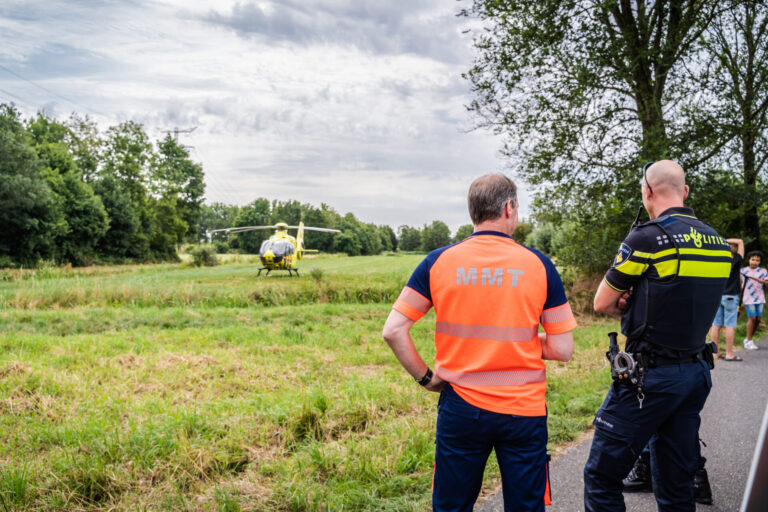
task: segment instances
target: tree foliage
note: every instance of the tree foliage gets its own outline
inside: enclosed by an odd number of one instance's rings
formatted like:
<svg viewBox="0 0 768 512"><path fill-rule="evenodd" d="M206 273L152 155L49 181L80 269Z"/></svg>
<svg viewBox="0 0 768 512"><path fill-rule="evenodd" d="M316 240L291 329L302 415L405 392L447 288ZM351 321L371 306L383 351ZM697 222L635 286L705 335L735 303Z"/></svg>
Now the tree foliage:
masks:
<svg viewBox="0 0 768 512"><path fill-rule="evenodd" d="M466 73L475 94L469 108L480 126L505 136L504 152L516 174L534 188L533 217L537 224L557 226L551 247L562 261L588 271L598 267L579 255L612 253L625 233L640 202L638 183L643 162L671 157L685 167L692 190L689 204L697 208L700 217L732 235L758 238L759 227L760 175L742 163L746 189L742 190L742 206L723 197L716 184L727 184L733 192L739 187L726 175L735 171L724 156L738 153L728 148L741 139L738 154L747 155L749 137L765 141L765 130L754 130L766 97L764 49L764 2L734 2L666 0L649 1L547 0L536 2L513 0L475 0L461 14L478 18L484 27L473 39L477 50L474 66ZM737 209L750 227L735 232L707 214L725 202L728 209ZM759 100L746 107L733 98L749 97L750 86Z"/></svg>
<svg viewBox="0 0 768 512"><path fill-rule="evenodd" d="M185 239L194 238L197 232L204 189L202 168L190 160L186 150L168 138L160 142L156 153L141 125L129 121L110 128L103 139L92 121L73 115L65 124L40 114L24 123L13 106L0 105L0 221L4 226L0 239L0 262L4 265L34 265L43 260L83 265L102 260L111 261L127 259L145 261L176 259L176 245Z"/></svg>

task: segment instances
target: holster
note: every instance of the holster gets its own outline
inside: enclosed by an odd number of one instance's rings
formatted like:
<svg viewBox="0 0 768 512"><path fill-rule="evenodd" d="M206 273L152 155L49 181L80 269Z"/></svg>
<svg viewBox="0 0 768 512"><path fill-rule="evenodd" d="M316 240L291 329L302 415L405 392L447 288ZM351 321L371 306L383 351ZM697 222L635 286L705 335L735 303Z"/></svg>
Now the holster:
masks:
<svg viewBox="0 0 768 512"><path fill-rule="evenodd" d="M715 365L714 354L718 351L718 347L715 343L710 341L706 343L705 347L702 353L702 357L707 363L710 369L714 369Z"/></svg>

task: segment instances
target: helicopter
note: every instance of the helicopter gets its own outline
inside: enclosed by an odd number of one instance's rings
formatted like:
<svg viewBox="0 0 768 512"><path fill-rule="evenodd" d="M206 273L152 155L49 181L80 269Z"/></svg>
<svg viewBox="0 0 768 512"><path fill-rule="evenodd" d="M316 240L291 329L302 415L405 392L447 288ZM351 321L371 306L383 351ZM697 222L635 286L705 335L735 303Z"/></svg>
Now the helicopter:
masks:
<svg viewBox="0 0 768 512"><path fill-rule="evenodd" d="M339 233L339 230L327 228L309 227L300 222L298 226L291 226L281 222L271 226L246 226L213 230L209 234L221 232L234 234L257 230L275 229L275 233L261 244L259 252L260 260L263 266L258 272L257 277L261 274L262 270L267 270L267 276L273 270L287 270L290 276L294 275L299 276L297 261L302 259L305 253L316 253L320 251L303 248L303 242L304 230L324 232ZM286 232L290 229L298 229L295 239Z"/></svg>

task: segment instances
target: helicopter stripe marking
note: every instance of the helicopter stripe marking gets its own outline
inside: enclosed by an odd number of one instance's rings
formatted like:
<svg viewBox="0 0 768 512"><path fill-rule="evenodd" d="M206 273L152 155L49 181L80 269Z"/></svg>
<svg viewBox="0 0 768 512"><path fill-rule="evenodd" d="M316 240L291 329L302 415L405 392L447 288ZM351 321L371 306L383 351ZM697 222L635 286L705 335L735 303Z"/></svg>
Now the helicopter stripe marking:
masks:
<svg viewBox="0 0 768 512"><path fill-rule="evenodd" d="M418 311L426 314L432 306L432 302L421 294L409 287L404 287L398 298L398 301L402 301Z"/></svg>
<svg viewBox="0 0 768 512"><path fill-rule="evenodd" d="M495 371L465 372L459 372L447 369L443 367L439 367L435 373L442 379L455 384L463 386L520 386L532 383L546 382L546 370L542 369L538 370L517 370Z"/></svg>
<svg viewBox="0 0 768 512"><path fill-rule="evenodd" d="M527 342L537 337L538 326L522 328L513 327L509 328L486 325L464 325L441 321L436 323L436 333L467 339L483 339L504 342Z"/></svg>

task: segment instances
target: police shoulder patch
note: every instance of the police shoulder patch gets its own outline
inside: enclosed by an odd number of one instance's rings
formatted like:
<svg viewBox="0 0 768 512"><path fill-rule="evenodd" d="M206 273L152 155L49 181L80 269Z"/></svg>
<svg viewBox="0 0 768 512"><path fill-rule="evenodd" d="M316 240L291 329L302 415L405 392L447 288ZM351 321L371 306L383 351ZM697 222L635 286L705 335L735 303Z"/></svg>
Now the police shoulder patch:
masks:
<svg viewBox="0 0 768 512"><path fill-rule="evenodd" d="M617 267L621 265L626 262L629 258L632 252L631 248L623 242L619 248L616 256L614 260L613 267Z"/></svg>

